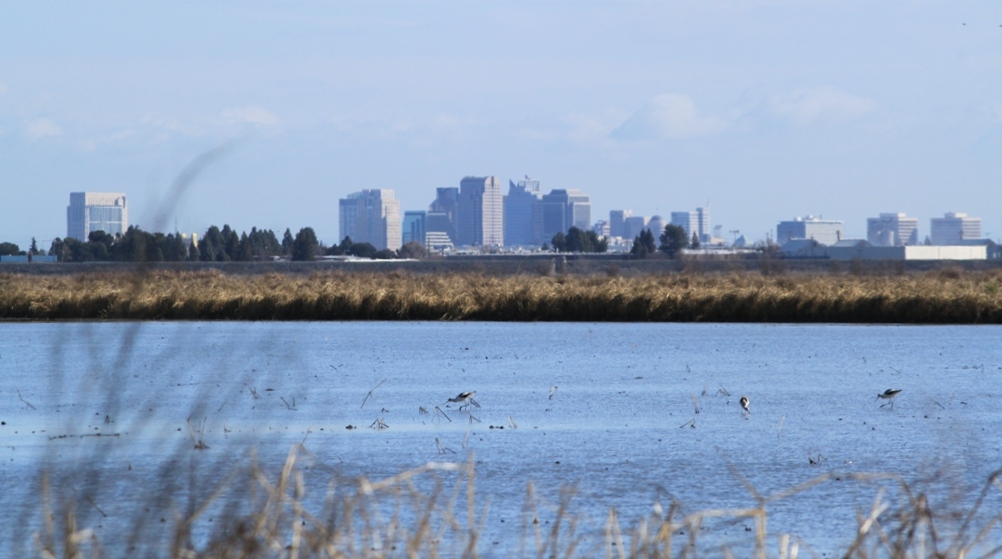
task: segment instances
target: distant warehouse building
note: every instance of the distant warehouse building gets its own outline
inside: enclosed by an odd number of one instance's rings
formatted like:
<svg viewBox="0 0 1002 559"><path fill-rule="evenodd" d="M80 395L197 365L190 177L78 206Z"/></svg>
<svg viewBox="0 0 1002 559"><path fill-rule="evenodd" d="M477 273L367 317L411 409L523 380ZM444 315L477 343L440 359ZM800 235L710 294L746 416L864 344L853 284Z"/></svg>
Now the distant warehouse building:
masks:
<svg viewBox="0 0 1002 559"><path fill-rule="evenodd" d="M836 246L825 247L824 251L830 259L839 260L903 260L907 261L926 260L986 260L988 256L988 246L984 245L958 246L928 246L924 245L910 246L874 246L867 242L861 240L852 242L840 243Z"/></svg>
<svg viewBox="0 0 1002 559"><path fill-rule="evenodd" d="M822 245L833 245L845 237L844 225L843 221L825 220L812 216L804 218L798 217L790 221L783 221L778 224L776 242L782 245L790 241L810 239Z"/></svg>

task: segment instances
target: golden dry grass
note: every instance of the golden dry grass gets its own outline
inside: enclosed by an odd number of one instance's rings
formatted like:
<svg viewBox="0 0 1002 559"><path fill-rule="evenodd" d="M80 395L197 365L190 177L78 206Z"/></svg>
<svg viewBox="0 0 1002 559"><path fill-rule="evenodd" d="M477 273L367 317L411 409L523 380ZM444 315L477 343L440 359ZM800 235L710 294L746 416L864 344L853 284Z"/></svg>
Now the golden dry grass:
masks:
<svg viewBox="0 0 1002 559"><path fill-rule="evenodd" d="M0 319L57 320L69 319L194 320L391 320L785 322L1002 324L1002 271L969 272L947 269L933 272L887 276L866 276L831 274L770 276L749 272L714 274L672 274L626 277L603 275L546 276L534 275L497 276L474 273L443 274L335 272L300 275L229 275L216 271L193 272L177 271L90 273L68 276L0 274Z"/></svg>
<svg viewBox="0 0 1002 559"><path fill-rule="evenodd" d="M314 512L304 501L308 490L294 448L278 476L273 477L254 464L246 477L232 477L209 498L162 530L165 556L172 559L325 558L347 559L420 558L497 556L483 536L490 508L476 493L474 461L432 463L383 479L331 480L323 513ZM656 559L747 556L759 559L821 556L795 534L768 532L768 509L780 501L836 479L833 474L822 474L774 495L761 495L748 485L755 504L745 509L707 509L684 515L674 502L666 511L658 505L648 517L624 524L612 509L604 519L590 519L577 512L575 489L566 486L555 501L542 500L528 482L520 527L511 526L513 542L517 531L517 557L558 558ZM898 487L901 499L891 502L880 489L870 509L857 512L856 533L839 552L845 559L949 559L998 557L1002 549L995 540L1002 515L985 503L1002 489L999 471L987 480L978 496L961 511L941 511L917 488L894 476L850 475L837 483L887 482ZM111 556L91 527L77 525L74 503L54 503L47 488L43 488L44 529L33 536L34 552L48 559ZM752 523L744 540L720 542L711 527L715 520ZM247 512L206 520L206 511L219 499L247 500ZM212 525L202 544L193 542L194 531ZM249 485L226 497L228 486L242 481Z"/></svg>

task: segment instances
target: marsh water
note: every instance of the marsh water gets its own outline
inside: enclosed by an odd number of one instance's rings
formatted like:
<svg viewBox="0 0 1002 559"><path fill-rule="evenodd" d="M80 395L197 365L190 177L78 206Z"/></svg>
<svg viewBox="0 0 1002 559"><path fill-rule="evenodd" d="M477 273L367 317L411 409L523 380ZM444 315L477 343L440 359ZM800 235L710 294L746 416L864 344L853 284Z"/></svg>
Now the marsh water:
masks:
<svg viewBox="0 0 1002 559"><path fill-rule="evenodd" d="M127 535L136 530L167 531L172 521L217 488L226 476L254 460L276 476L293 448L305 475L306 503L320 516L333 479L383 479L427 463L473 463L482 556L511 556L523 534L529 482L536 514L546 523L563 489L574 488L571 506L584 549L600 549L610 509L624 529L676 505L681 515L709 509L743 509L757 506L756 494L767 497L827 474L823 483L767 503L770 556L783 533L820 555L838 554L853 540L859 514L866 515L877 500L899 505L902 480L928 495L936 511L968 511L994 470L1002 468L1002 327L992 326L528 323L127 323L3 324L0 357L1 525L10 554L33 549L32 536L43 531L43 495L76 499L77 527L88 528L110 556L127 556L137 543ZM739 549L755 525L749 518L727 518L706 525L700 540ZM989 516L1002 509L1002 490L990 489L984 508ZM476 404L462 410L448 398L474 390ZM887 388L902 389L891 405L875 396ZM750 399L750 414L737 403L743 394ZM49 476L49 494L42 490L43 472Z"/></svg>

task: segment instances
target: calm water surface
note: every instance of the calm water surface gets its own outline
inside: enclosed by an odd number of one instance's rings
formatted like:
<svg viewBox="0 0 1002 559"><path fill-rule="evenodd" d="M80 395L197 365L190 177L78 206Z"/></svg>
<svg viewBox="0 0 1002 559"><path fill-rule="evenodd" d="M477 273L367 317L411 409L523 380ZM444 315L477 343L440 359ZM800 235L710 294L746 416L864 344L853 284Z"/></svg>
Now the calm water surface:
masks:
<svg viewBox="0 0 1002 559"><path fill-rule="evenodd" d="M319 516L331 479L384 478L428 462L474 462L479 513L487 507L481 553L505 557L517 549L528 482L533 481L542 518L563 487L577 487L572 509L582 520L581 533L597 546L609 509L615 509L624 527L676 501L683 512L756 506L753 492L767 496L826 473L832 480L768 505L770 554L775 555L779 534L790 533L819 554L838 554L852 539L858 513L866 513L880 493L892 503L900 495L894 478L853 481L851 474L894 473L929 494L940 510L967 510L993 471L1002 468L1002 359L1000 327L874 326L825 325L365 323L190 323L4 324L0 363L2 465L0 522L12 554L31 548L30 536L41 528L41 472L51 473L53 494L86 499L78 509L80 527L90 527L112 556L128 556L123 526L160 529L255 456L275 476L292 448L302 442L299 461ZM741 519L709 524L703 539L740 548L753 522ZM473 389L480 407L462 412L446 398ZM194 450L189 425L202 426L208 449ZM903 389L891 408L874 397L888 387ZM1002 511L1001 491L990 490L986 511ZM744 394L751 399L751 414L744 414L737 401Z"/></svg>

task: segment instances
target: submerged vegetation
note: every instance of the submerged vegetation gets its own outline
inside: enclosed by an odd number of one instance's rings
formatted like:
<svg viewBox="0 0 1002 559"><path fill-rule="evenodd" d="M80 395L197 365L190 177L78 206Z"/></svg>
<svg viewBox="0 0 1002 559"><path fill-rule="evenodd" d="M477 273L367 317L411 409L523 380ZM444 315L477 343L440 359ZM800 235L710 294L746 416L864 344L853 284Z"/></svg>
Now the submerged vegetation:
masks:
<svg viewBox="0 0 1002 559"><path fill-rule="evenodd" d="M474 272L429 274L397 271L369 272L316 272L312 274L227 274L216 270L189 271L88 272L72 275L0 274L0 319L14 320L107 319L154 320L390 320L780 322L968 324L1002 324L1002 270L966 271L948 269L888 276L870 276L832 273L765 275L753 272L648 274L627 277L610 270L604 275L557 275L553 274L489 275Z"/></svg>

